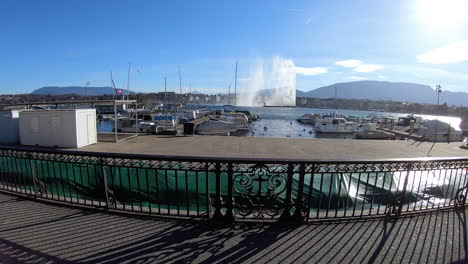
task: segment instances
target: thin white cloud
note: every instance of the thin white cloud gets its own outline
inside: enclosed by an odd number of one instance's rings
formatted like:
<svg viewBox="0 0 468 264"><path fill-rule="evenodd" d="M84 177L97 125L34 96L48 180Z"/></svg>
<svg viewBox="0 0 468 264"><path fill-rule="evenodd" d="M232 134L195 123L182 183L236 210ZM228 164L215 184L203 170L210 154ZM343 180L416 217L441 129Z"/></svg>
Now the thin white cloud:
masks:
<svg viewBox="0 0 468 264"><path fill-rule="evenodd" d="M314 67L310 68L302 67L295 66L296 75L297 74L305 75L307 76L318 75L322 74L327 73L328 69L324 67Z"/></svg>
<svg viewBox="0 0 468 264"><path fill-rule="evenodd" d="M431 50L425 53L418 55L417 58L418 61L423 63L440 64L445 64L462 62L468 60L468 41L460 41L443 47Z"/></svg>
<svg viewBox="0 0 468 264"><path fill-rule="evenodd" d="M344 79L351 80L366 80L369 78L358 76L349 76L351 77L347 77Z"/></svg>
<svg viewBox="0 0 468 264"><path fill-rule="evenodd" d="M312 15L311 17L308 18L305 23L307 25L311 23L313 19Z"/></svg>
<svg viewBox="0 0 468 264"><path fill-rule="evenodd" d="M468 82L468 74L464 73L442 70L444 69L433 68L421 67L417 67L405 65L393 65L387 69L399 72L408 73L418 78L427 79L428 77L432 78L436 77L442 79L451 79Z"/></svg>
<svg viewBox="0 0 468 264"><path fill-rule="evenodd" d="M341 66L349 68L352 67L356 67L362 64L363 64L363 62L359 60L356 60L353 59L349 60L338 61L334 64Z"/></svg>
<svg viewBox="0 0 468 264"><path fill-rule="evenodd" d="M251 79L247 77L248 78L238 78L239 81L247 81Z"/></svg>
<svg viewBox="0 0 468 264"><path fill-rule="evenodd" d="M212 94L227 93L228 91L228 89L224 89L208 88L193 88L192 86L192 91L196 91L205 94Z"/></svg>
<svg viewBox="0 0 468 264"><path fill-rule="evenodd" d="M383 69L384 67L383 65L371 64L363 64L354 68L354 71L364 73L375 72L375 71Z"/></svg>

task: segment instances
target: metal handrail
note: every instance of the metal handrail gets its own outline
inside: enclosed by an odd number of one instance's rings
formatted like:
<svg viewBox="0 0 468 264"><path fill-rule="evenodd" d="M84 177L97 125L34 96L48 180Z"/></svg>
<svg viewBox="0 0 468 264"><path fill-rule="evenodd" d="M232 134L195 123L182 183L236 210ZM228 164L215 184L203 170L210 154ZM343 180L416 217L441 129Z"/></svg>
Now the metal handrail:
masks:
<svg viewBox="0 0 468 264"><path fill-rule="evenodd" d="M159 155L149 154L127 153L86 151L59 149L44 147L39 147L19 145L0 145L0 150L23 151L39 153L61 154L68 155L78 155L94 157L116 158L127 159L162 160L169 161L217 161L224 162L233 161L237 162L288 163L364 163L378 163L421 162L452 161L468 160L468 157L430 157L408 158L371 159L302 159L268 158L248 158L226 157L193 156L171 155Z"/></svg>
<svg viewBox="0 0 468 264"><path fill-rule="evenodd" d="M121 211L173 217L190 217L228 223L240 220L266 220L302 223L318 219L359 218L370 216L397 217L402 214L439 209L465 207L468 194L468 157L361 160L322 160L207 157L190 157L135 154L89 152L22 146L0 146L0 189L39 198L70 203L72 205L86 205Z"/></svg>

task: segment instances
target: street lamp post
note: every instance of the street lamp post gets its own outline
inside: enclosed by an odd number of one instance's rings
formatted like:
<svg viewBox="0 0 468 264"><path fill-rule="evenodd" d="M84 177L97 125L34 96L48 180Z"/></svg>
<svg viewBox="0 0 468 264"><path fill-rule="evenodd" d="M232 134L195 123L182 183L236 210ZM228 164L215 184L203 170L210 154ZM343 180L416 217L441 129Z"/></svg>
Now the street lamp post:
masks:
<svg viewBox="0 0 468 264"><path fill-rule="evenodd" d="M88 96L88 86L91 84L88 80L85 85L85 96Z"/></svg>
<svg viewBox="0 0 468 264"><path fill-rule="evenodd" d="M437 138L437 134L439 119L438 121L439 115L439 101L440 93L442 92L441 87L440 85L436 85L437 98L437 102L436 117L436 125L435 130L434 141L435 143Z"/></svg>

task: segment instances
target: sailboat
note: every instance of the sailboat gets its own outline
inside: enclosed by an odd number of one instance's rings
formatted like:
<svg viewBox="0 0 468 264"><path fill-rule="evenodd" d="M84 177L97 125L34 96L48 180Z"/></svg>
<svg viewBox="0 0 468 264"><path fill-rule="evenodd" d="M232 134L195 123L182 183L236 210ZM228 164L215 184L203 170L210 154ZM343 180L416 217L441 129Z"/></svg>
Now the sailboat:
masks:
<svg viewBox="0 0 468 264"><path fill-rule="evenodd" d="M227 105L223 105L223 108L224 112L234 112L236 107L237 99L237 72L238 64L236 60L235 72L234 85L234 105L231 105L231 98L230 91L231 85L229 85L228 96L228 103Z"/></svg>
<svg viewBox="0 0 468 264"><path fill-rule="evenodd" d="M165 98L164 115L154 115L152 119L159 122L159 124L164 124L162 125L156 126L156 131L155 131L157 135L176 135L178 132L176 128L175 117L171 115L169 117L168 110L167 87L167 80L165 77Z"/></svg>

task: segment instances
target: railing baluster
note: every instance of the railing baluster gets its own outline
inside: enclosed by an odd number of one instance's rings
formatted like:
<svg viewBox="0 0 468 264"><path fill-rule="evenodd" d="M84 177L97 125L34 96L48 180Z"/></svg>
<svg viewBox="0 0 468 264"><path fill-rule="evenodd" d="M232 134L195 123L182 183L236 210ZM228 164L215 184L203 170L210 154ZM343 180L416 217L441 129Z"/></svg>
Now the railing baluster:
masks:
<svg viewBox="0 0 468 264"><path fill-rule="evenodd" d="M225 222L230 223L234 222L235 218L233 211L233 165L230 161L230 163L228 163L228 179L227 200L227 206L226 204L227 209L225 217L226 218Z"/></svg>
<svg viewBox="0 0 468 264"><path fill-rule="evenodd" d="M214 204L215 210L213 217L213 221L222 223L224 221L222 212L221 211L222 204L221 189L221 175L220 162L216 162L215 169L215 174L216 178L215 181L215 200Z"/></svg>
<svg viewBox="0 0 468 264"><path fill-rule="evenodd" d="M364 193L363 201L362 203L360 216L361 218L364 214L364 209L366 205L367 201L366 200L367 196L367 192L369 184L370 172L365 172L366 176L366 183Z"/></svg>
<svg viewBox="0 0 468 264"><path fill-rule="evenodd" d="M136 173L137 185L138 193L141 193L140 182L140 176L139 171L140 167L137 167L136 169ZM143 210L142 199L138 199L140 210L138 211L143 212Z"/></svg>
<svg viewBox="0 0 468 264"><path fill-rule="evenodd" d="M401 215L403 207L403 204L406 198L407 187L410 173L411 172L412 164L413 163L408 163L405 177L404 179L403 190L400 194L399 198L397 201L398 210L397 212L397 216Z"/></svg>
<svg viewBox="0 0 468 264"><path fill-rule="evenodd" d="M179 196L180 198L179 191L178 172L179 172L178 170L174 170L175 184L175 190L176 207L177 214L179 217L180 213L180 201Z"/></svg>
<svg viewBox="0 0 468 264"><path fill-rule="evenodd" d="M145 172L146 186L147 198L149 214L151 217L152 211L151 204L152 204L151 200L152 194L151 196L150 185L148 171L150 169L146 168L145 167Z"/></svg>
<svg viewBox="0 0 468 264"><path fill-rule="evenodd" d="M296 196L295 211L293 217L294 221L295 221L299 224L303 224L305 216L304 213L304 206L303 199L305 175L305 164L301 162L299 169L299 174L298 191L297 198Z"/></svg>
<svg viewBox="0 0 468 264"><path fill-rule="evenodd" d="M155 184L157 199L158 210L158 214L161 214L161 197L159 185L159 170L155 169Z"/></svg>
<svg viewBox="0 0 468 264"><path fill-rule="evenodd" d="M102 157L99 159L101 170L101 174L103 178L104 191L106 202L105 200L105 204L107 211L109 208L109 195L108 190L107 177L106 170L105 170L103 158Z"/></svg>
<svg viewBox="0 0 468 264"><path fill-rule="evenodd" d="M310 171L311 171L309 186L308 202L307 207L306 218L306 222L308 222L310 218L311 210L312 197L313 189L314 178L315 174L316 164L313 164Z"/></svg>
<svg viewBox="0 0 468 264"><path fill-rule="evenodd" d="M294 221L291 216L291 211L292 205L291 201L292 191L292 187L294 172L294 164L292 163L288 163L287 166L288 166L287 173L286 192L285 201L283 207L283 212L281 215L279 220L283 222L287 222Z"/></svg>
<svg viewBox="0 0 468 264"><path fill-rule="evenodd" d="M196 214L198 218L200 215L200 211L199 198L200 194L199 185L199 172L197 171L195 171L195 178L196 182L195 187L196 206Z"/></svg>
<svg viewBox="0 0 468 264"><path fill-rule="evenodd" d="M187 170L184 170L185 178L185 190L186 206L186 215L189 216L190 214L190 209L189 192L189 187L188 179Z"/></svg>
<svg viewBox="0 0 468 264"><path fill-rule="evenodd" d="M209 162L205 162L205 169L206 193L206 206L207 220L211 220L211 205L210 195L209 172L209 168L210 164Z"/></svg>

